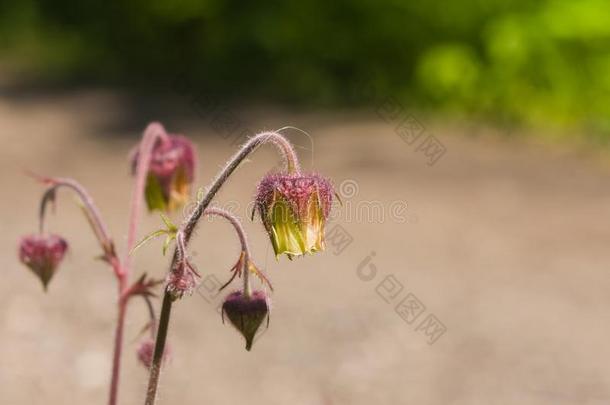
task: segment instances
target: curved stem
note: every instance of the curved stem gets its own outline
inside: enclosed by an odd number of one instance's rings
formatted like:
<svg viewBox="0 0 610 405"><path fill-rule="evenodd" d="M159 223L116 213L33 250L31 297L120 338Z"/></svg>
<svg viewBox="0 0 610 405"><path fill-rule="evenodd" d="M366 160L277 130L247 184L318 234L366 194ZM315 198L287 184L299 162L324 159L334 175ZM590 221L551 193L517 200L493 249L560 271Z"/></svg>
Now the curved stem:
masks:
<svg viewBox="0 0 610 405"><path fill-rule="evenodd" d="M103 250L107 260L112 266L118 277L122 271L114 249L114 244L101 217L101 215L94 203L93 200L84 187L74 180L69 178L45 178L41 180L50 186L45 192L42 199L40 207L40 233L44 232L44 223L47 204L54 200L56 191L61 187L65 187L73 191L79 198L82 203L85 214L90 225Z"/></svg>
<svg viewBox="0 0 610 405"><path fill-rule="evenodd" d="M122 348L127 301L121 298L126 286L126 279L124 269L119 260L115 251L114 244L102 219L100 213L86 189L75 180L67 178L48 178L39 178L42 182L49 185L43 196L40 207L40 233L44 232L44 223L46 211L46 207L49 202L54 201L56 192L61 187L65 187L71 190L79 197L86 217L93 231L101 246L104 253L104 257L111 267L118 281L119 300L118 305L118 314L115 332L112 373L111 378L109 401L109 405L116 405L118 393L118 386L120 374L120 360L122 352Z"/></svg>
<svg viewBox="0 0 610 405"><path fill-rule="evenodd" d="M136 176L135 185L132 193L126 251L123 262L125 271L129 271L131 263L131 257L130 253L134 246L136 241L137 228L141 214L148 172L152 158L152 154L155 146L158 141L168 141L169 138L163 126L160 123L154 122L147 127L137 150L138 158L135 172Z"/></svg>
<svg viewBox="0 0 610 405"><path fill-rule="evenodd" d="M246 157L264 143L273 143L280 151L285 160L286 166L288 171L300 173L300 165L296 153L288 140L281 135L275 132L264 132L253 137L247 141L237 153L233 156L219 173L212 183L204 197L198 203L195 209L191 214L184 222L182 226L185 236L185 242L188 244L192 233L204 211L209 205L219 190L228 178Z"/></svg>
<svg viewBox="0 0 610 405"><path fill-rule="evenodd" d="M299 173L301 169L298 157L294 148L290 142L282 135L277 132L265 132L253 137L249 142L255 141L256 137L261 137L261 141L258 145L268 142L274 143L280 150L285 161L287 171L292 173L293 172Z"/></svg>
<svg viewBox="0 0 610 405"><path fill-rule="evenodd" d="M229 212L220 208L212 207L207 209L203 212L205 216L219 216L229 221L235 229L241 244L241 249L244 254L243 273L243 285L244 295L248 298L251 294L251 288L249 280L249 270L248 265L250 261L250 251L245 231L241 223L237 217Z"/></svg>
<svg viewBox="0 0 610 405"><path fill-rule="evenodd" d="M242 147L228 162L213 181L206 194L198 203L196 208L180 227L184 235L184 242L185 248L199 220L221 187L244 159L262 144L271 142L277 146L285 160L288 171L300 173L300 165L294 148L286 138L275 132L264 132L249 139ZM164 352L173 299L171 293L166 289L163 299L161 316L159 322L154 354L152 363L145 405L154 405L158 387L162 357ZM176 262L181 256L178 246L174 252L173 258L170 267L171 272Z"/></svg>
<svg viewBox="0 0 610 405"><path fill-rule="evenodd" d="M239 238L240 243L242 251L246 253L246 259L248 259L250 255L250 252L246 234L244 229L241 223L237 217L228 211L220 208L212 207L208 208L204 211L204 215L209 216L217 216L225 219L230 222Z"/></svg>
<svg viewBox="0 0 610 405"><path fill-rule="evenodd" d="M137 228L141 214L148 171L152 158L152 152L158 140L165 141L169 138L161 123L150 123L146 129L138 148L138 159L136 167L136 176L135 185L132 191L127 239L127 245L125 251L125 256L122 264L115 272L119 280L119 310L116 328L112 370L109 400L109 405L116 405L118 398L118 389L120 378L120 370L126 309L129 297L124 295L127 288L131 263L131 257L130 253L135 243ZM154 311L149 300L145 297L148 306L154 320ZM152 323L151 330L156 326Z"/></svg>

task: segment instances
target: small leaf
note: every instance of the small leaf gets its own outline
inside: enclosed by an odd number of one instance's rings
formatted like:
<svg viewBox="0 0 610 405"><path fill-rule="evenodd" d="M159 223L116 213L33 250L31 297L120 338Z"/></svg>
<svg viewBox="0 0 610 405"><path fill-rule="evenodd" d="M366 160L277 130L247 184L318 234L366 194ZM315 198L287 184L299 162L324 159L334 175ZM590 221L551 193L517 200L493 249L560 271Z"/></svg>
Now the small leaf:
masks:
<svg viewBox="0 0 610 405"><path fill-rule="evenodd" d="M175 233L176 231L177 233L178 228L171 220L168 216L163 213L160 213L161 218L166 226L167 227L167 231Z"/></svg>
<svg viewBox="0 0 610 405"><path fill-rule="evenodd" d="M165 234L166 234L170 233L166 230L162 229L153 232L145 237L144 239L137 243L135 247L130 251L130 255L132 254L141 247L145 244L153 239Z"/></svg>
<svg viewBox="0 0 610 405"><path fill-rule="evenodd" d="M169 246L174 239L176 239L176 235L175 233L171 234L169 232L168 235L165 241L164 240L163 250L163 254L165 257L168 247L169 249Z"/></svg>

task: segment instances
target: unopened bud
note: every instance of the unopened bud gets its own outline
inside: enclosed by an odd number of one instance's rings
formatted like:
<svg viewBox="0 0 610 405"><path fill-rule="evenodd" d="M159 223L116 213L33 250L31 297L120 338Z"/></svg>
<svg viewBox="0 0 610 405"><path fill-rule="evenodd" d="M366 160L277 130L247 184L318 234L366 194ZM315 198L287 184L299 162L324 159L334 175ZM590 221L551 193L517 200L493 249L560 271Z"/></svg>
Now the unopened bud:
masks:
<svg viewBox="0 0 610 405"><path fill-rule="evenodd" d="M52 234L47 235L29 235L22 238L19 247L19 255L20 261L32 270L40 279L46 291L49 282L53 276L62 260L68 248L68 244L62 237Z"/></svg>
<svg viewBox="0 0 610 405"><path fill-rule="evenodd" d="M255 335L263 321L268 318L269 310L269 301L264 291L255 291L248 297L240 290L232 293L227 296L222 306L223 322L225 313L233 326L243 335L246 340L246 350L250 351L252 346Z"/></svg>

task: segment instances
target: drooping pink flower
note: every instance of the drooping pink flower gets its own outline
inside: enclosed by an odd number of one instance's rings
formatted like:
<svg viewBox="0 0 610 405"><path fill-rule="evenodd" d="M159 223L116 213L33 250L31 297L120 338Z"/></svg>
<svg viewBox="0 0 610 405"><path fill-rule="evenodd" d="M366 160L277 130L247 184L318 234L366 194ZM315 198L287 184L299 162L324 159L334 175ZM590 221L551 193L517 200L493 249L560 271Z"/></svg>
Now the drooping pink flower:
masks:
<svg viewBox="0 0 610 405"><path fill-rule="evenodd" d="M167 139L160 139L154 146L149 167L145 193L146 200L149 210L171 211L183 205L188 199L193 181L196 163L195 150L190 140L180 135L168 135ZM136 171L139 158L139 151L132 155L132 172Z"/></svg>
<svg viewBox="0 0 610 405"><path fill-rule="evenodd" d="M258 185L256 197L256 203L264 225L270 237L276 256L286 253L290 257L324 250L324 227L331 210L334 191L330 181L316 174L281 173L266 175Z"/></svg>
<svg viewBox="0 0 610 405"><path fill-rule="evenodd" d="M68 248L68 244L62 237L53 234L43 235L34 234L23 237L20 242L19 249L19 255L20 261L32 270L40 279L46 291L49 282L63 259Z"/></svg>

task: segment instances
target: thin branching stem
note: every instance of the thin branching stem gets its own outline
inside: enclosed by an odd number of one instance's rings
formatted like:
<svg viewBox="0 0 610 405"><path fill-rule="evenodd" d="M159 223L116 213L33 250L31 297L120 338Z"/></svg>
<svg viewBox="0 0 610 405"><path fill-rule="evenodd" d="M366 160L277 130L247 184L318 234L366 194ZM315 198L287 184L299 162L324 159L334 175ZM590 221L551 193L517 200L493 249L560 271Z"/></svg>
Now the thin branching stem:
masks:
<svg viewBox="0 0 610 405"><path fill-rule="evenodd" d="M115 331L113 360L109 400L109 405L116 405L118 400L118 389L120 377L120 363L122 352L125 320L128 302L131 297L128 293L129 271L131 264L130 253L136 240L137 227L141 214L148 171L151 163L153 150L157 142L163 142L169 139L162 125L158 123L151 123L145 131L138 149L139 155L138 162L136 166L136 178L131 203L125 260L121 262L116 253L114 244L98 209L86 189L75 180L68 178L55 178L32 175L48 187L42 198L39 215L40 225L39 223L40 232L44 234L47 205L55 201L56 193L59 188L67 188L74 192L78 197L86 217L104 253L103 258L110 264L117 279L119 300L117 304L118 310L117 322ZM150 299L145 295L146 302L151 312L151 329L154 333L155 324L154 313Z"/></svg>
<svg viewBox="0 0 610 405"><path fill-rule="evenodd" d="M184 249L185 249L201 217L217 193L231 175L246 157L264 143L273 143L280 151L284 159L287 171L299 173L301 169L295 150L287 139L276 132L264 132L249 139L236 154L232 156L213 181L203 198L199 201L196 207L188 218L184 221L179 232L183 234ZM156 340L145 404L154 405L156 399L163 357L171 313L172 305L174 298L166 287L163 299L161 315L156 336ZM178 261L186 251L179 252L178 242L170 267L171 272Z"/></svg>
<svg viewBox="0 0 610 405"><path fill-rule="evenodd" d="M116 405L118 400L118 393L120 378L120 369L125 317L127 306L130 296L126 294L128 287L131 264L131 251L135 243L137 233L137 229L141 215L148 172L152 159L153 149L158 141L164 142L168 140L168 135L161 124L156 122L148 125L138 147L138 159L135 171L136 177L131 200L128 230L127 241L124 260L117 274L119 281L119 303L118 316L115 334L115 341L109 399L109 405ZM149 310L152 310L150 300L145 296ZM154 322L150 329L155 330ZM150 312L154 319L154 311Z"/></svg>

